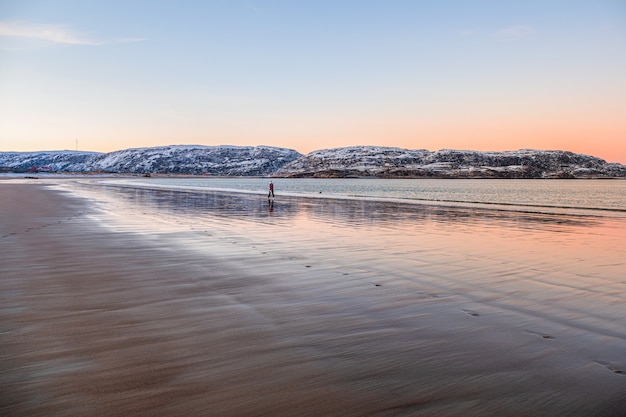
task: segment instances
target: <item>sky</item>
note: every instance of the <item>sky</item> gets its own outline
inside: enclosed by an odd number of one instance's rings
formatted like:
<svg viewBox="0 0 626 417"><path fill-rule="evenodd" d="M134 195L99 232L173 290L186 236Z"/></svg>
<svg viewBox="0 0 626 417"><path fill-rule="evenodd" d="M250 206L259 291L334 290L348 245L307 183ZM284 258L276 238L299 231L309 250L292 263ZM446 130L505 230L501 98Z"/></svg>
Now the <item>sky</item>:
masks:
<svg viewBox="0 0 626 417"><path fill-rule="evenodd" d="M557 149L597 156L611 162L626 163L626 0L472 0L318 0L126 1L0 0L0 151L79 150L107 152L121 149L179 144L256 146L266 145L290 148L305 153L320 149L359 145L372 145L431 150L448 149L495 151L525 149Z"/></svg>

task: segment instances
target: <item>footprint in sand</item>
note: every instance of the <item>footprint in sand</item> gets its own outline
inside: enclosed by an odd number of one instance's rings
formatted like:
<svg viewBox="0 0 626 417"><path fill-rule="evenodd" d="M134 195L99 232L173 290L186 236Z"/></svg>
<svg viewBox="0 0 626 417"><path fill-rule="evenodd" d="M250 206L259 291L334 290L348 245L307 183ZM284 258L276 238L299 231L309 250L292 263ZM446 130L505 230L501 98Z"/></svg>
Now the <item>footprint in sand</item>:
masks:
<svg viewBox="0 0 626 417"><path fill-rule="evenodd" d="M476 317L480 316L480 314L473 311L472 310L462 309L462 311L466 314L470 316Z"/></svg>
<svg viewBox="0 0 626 417"><path fill-rule="evenodd" d="M542 337L544 339L554 339L554 337L550 335L538 332L526 330L524 331L527 332L527 333Z"/></svg>
<svg viewBox="0 0 626 417"><path fill-rule="evenodd" d="M613 373L624 376L626 376L626 372L625 372L621 369L613 365L608 362L599 360L595 360L594 362L605 367L607 369Z"/></svg>

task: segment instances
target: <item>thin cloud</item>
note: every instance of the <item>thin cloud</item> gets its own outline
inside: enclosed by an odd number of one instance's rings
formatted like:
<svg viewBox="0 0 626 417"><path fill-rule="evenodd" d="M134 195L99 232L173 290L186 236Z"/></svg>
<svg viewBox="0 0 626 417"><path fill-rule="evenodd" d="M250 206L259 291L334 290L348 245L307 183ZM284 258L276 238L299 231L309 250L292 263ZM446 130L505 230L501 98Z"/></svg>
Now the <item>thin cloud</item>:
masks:
<svg viewBox="0 0 626 417"><path fill-rule="evenodd" d="M36 24L25 22L0 21L0 37L7 37L38 40L61 44L77 45L96 46L114 43L131 43L145 41L145 38L120 38L112 40L100 40L87 38L75 32L65 25L45 24Z"/></svg>
<svg viewBox="0 0 626 417"><path fill-rule="evenodd" d="M525 25L516 25L496 31L492 35L495 39L504 41L511 40L516 40L530 38L534 36L536 32L531 26Z"/></svg>
<svg viewBox="0 0 626 417"><path fill-rule="evenodd" d="M104 42L83 37L75 33L65 25L41 24L34 24L23 22L0 22L0 36L7 37L24 38L42 40L55 43L78 45L100 45Z"/></svg>

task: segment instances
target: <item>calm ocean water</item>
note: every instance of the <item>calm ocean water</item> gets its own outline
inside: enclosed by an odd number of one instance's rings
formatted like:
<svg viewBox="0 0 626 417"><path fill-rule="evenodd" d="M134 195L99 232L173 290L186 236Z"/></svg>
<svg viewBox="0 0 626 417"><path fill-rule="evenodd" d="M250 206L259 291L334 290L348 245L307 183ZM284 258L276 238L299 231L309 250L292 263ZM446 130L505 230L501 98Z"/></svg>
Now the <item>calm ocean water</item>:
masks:
<svg viewBox="0 0 626 417"><path fill-rule="evenodd" d="M284 179L273 179L277 196L297 196L314 198L357 199L423 204L433 204L490 208L525 211L626 217L626 181L618 180L461 180L439 179ZM135 178L114 181L114 184L173 190L217 191L263 195L267 193L269 179L263 178Z"/></svg>

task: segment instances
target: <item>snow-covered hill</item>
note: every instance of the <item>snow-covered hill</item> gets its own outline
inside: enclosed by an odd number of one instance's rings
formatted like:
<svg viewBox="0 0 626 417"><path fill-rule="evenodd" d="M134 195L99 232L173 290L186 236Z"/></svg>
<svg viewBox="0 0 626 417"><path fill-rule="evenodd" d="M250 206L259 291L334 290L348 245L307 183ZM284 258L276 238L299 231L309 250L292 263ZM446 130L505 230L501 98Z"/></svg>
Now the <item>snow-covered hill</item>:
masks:
<svg viewBox="0 0 626 417"><path fill-rule="evenodd" d="M486 152L451 150L429 151L386 147L359 146L315 151L282 167L273 175L284 177L346 177L369 176L385 178L407 178L426 177L449 178L580 178L603 177L626 177L626 166L620 164L610 163L596 157L564 151L523 150L499 152Z"/></svg>
<svg viewBox="0 0 626 417"><path fill-rule="evenodd" d="M102 155L91 162L92 171L131 173L202 174L225 176L265 176L271 174L286 164L298 158L301 154L291 149L263 146L252 147L232 146L175 145L160 147L130 149L118 151Z"/></svg>
<svg viewBox="0 0 626 417"><path fill-rule="evenodd" d="M220 176L268 176L287 163L296 159L302 155L294 150L267 146L247 147L227 146L173 145L160 147L128 149L104 154L103 153L64 151L28 152L0 152L0 171L10 171L91 172L124 173L204 174Z"/></svg>
<svg viewBox="0 0 626 417"><path fill-rule="evenodd" d="M93 152L71 151L65 150L63 151L16 152L0 152L0 172L4 171L25 172L33 171L44 172L77 172L90 171L90 162L101 155L101 153Z"/></svg>
<svg viewBox="0 0 626 417"><path fill-rule="evenodd" d="M107 153L63 151L29 152L0 152L0 172L13 171L87 172L159 174L206 174L220 176L330 177L351 177L412 178L424 177L451 178L626 178L626 165L607 163L601 158L564 151L523 150L500 152L486 152L451 150L429 151L386 147L364 146L319 150L304 156L291 149L263 146L251 147L227 146L173 145L160 147L130 149Z"/></svg>

